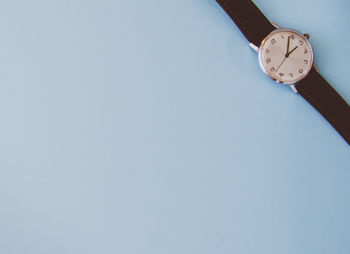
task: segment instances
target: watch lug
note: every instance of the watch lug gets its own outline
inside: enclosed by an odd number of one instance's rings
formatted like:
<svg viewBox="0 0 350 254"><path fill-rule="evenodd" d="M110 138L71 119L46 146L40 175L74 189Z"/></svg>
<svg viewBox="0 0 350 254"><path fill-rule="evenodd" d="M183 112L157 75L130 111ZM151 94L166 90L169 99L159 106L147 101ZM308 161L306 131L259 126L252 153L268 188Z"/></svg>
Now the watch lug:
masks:
<svg viewBox="0 0 350 254"><path fill-rule="evenodd" d="M273 22L270 23L276 28L279 29L280 27L280 26Z"/></svg>
<svg viewBox="0 0 350 254"><path fill-rule="evenodd" d="M315 63L313 65L316 71L319 73L319 71Z"/></svg>
<svg viewBox="0 0 350 254"><path fill-rule="evenodd" d="M289 85L289 86L296 95L298 92L295 86L295 84L293 84Z"/></svg>
<svg viewBox="0 0 350 254"><path fill-rule="evenodd" d="M259 51L259 47L258 47L252 43L249 43L249 45L251 48L257 52Z"/></svg>

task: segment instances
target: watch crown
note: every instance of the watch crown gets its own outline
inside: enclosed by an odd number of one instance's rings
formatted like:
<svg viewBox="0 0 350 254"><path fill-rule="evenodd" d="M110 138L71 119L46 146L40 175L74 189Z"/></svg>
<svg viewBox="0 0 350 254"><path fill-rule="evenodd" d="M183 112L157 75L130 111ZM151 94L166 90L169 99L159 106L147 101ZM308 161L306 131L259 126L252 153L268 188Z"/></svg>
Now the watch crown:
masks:
<svg viewBox="0 0 350 254"><path fill-rule="evenodd" d="M305 33L304 36L307 40L308 39L310 38L310 34L309 33Z"/></svg>

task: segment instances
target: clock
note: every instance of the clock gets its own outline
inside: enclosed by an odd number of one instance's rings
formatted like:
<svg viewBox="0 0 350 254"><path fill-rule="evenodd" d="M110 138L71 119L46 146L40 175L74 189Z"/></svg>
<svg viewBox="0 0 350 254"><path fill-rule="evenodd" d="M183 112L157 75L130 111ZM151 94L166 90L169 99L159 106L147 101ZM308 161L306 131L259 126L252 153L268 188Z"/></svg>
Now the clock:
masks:
<svg viewBox="0 0 350 254"><path fill-rule="evenodd" d="M308 39L308 35L303 35L294 30L288 29L276 29L267 36L262 42L258 52L259 54L259 64L264 73L277 82L285 84L293 84L303 79L310 71L313 65L313 51Z"/></svg>
<svg viewBox="0 0 350 254"><path fill-rule="evenodd" d="M310 36L291 29L281 28L274 23L269 21L251 0L216 0L236 24L240 30L247 39L251 48L258 52L258 58L260 67L267 76L279 83L286 84L297 94L299 94L315 108L335 129L350 146L350 107L346 101L340 96L327 80L322 77L314 63L314 52L308 40Z"/></svg>

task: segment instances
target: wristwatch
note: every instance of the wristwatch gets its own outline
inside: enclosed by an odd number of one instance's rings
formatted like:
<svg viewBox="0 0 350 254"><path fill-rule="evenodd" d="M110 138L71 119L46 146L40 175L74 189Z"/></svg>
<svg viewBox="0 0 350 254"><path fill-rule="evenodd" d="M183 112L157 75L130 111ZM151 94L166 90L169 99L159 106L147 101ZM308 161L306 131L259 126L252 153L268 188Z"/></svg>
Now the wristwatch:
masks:
<svg viewBox="0 0 350 254"><path fill-rule="evenodd" d="M292 29L281 28L267 19L251 0L216 0L231 18L248 40L251 48L258 52L259 65L265 74L276 82L290 86L292 90L305 98L313 107L319 111L322 115L346 141L350 146L350 107L345 101L320 74L314 63L314 55L312 47L308 40L310 36L308 33L304 34Z"/></svg>

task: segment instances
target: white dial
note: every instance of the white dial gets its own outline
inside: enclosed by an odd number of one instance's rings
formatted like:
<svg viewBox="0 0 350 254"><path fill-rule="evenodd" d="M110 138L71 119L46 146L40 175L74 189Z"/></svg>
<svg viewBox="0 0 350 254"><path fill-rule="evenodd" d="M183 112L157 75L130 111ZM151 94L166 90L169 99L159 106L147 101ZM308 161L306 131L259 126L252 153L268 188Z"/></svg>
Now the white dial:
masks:
<svg viewBox="0 0 350 254"><path fill-rule="evenodd" d="M311 46L305 36L293 30L287 29L276 29L264 39L259 49L259 62L261 67L266 74L273 79L278 82L286 84L292 84L304 78L308 74L312 67L313 63L313 51Z"/></svg>

